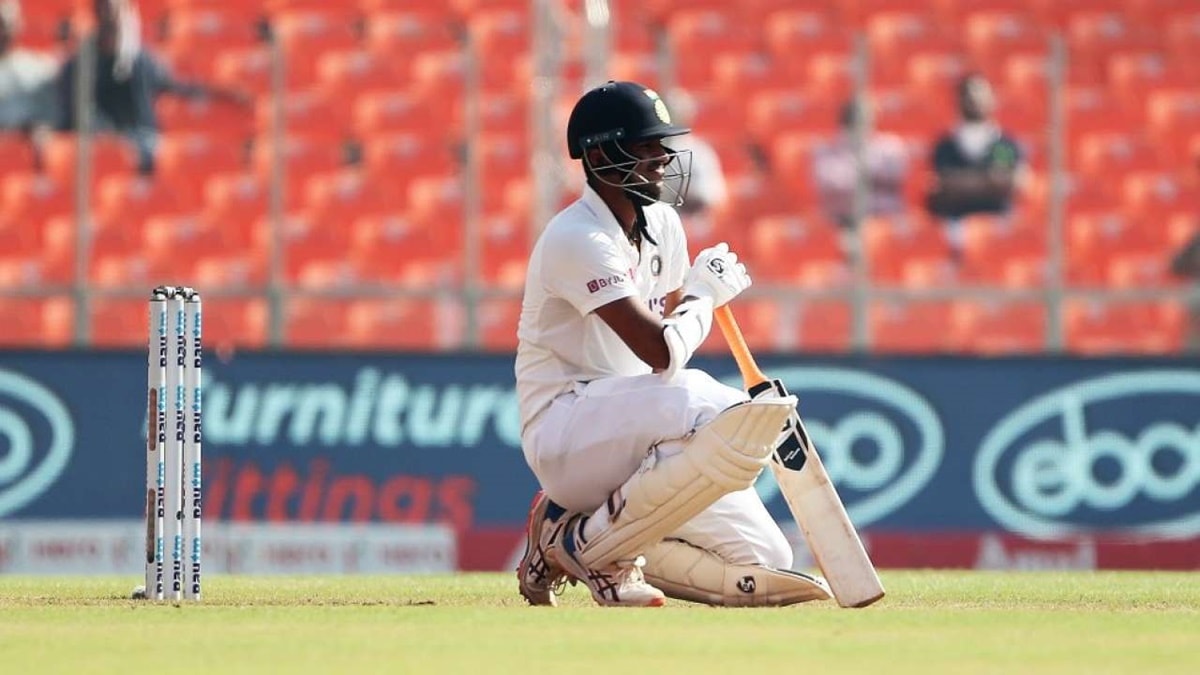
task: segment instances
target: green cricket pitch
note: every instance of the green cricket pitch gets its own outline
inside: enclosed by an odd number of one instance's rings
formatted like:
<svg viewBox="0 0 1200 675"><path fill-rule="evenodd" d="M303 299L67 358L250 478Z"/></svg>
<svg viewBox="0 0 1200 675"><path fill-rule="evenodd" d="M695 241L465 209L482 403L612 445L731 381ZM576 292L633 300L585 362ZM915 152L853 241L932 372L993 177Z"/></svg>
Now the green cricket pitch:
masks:
<svg viewBox="0 0 1200 675"><path fill-rule="evenodd" d="M558 608L525 607L511 574L419 576L286 578L213 576L208 578L202 604L151 603L127 599L136 578L0 577L0 670L6 673L304 673L553 673L557 674L724 673L1200 673L1200 573L883 571L888 597L866 610L841 610L831 602L772 609L716 609L675 601L660 609L605 609L594 606L582 586L569 587Z"/></svg>

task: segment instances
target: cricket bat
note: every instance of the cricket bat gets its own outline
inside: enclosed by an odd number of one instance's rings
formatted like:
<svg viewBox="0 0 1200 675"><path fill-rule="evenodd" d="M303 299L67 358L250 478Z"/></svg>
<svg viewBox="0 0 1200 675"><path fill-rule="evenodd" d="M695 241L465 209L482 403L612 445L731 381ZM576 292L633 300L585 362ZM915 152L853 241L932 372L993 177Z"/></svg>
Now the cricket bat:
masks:
<svg viewBox="0 0 1200 675"><path fill-rule="evenodd" d="M797 411L787 423L792 434L771 459L770 465L785 501L804 535L808 545L838 604L843 607L863 608L882 598L885 592L877 573L821 461ZM788 395L781 381L770 379L760 370L751 353L728 305L716 309L715 318L730 348L751 398L774 389L779 395Z"/></svg>

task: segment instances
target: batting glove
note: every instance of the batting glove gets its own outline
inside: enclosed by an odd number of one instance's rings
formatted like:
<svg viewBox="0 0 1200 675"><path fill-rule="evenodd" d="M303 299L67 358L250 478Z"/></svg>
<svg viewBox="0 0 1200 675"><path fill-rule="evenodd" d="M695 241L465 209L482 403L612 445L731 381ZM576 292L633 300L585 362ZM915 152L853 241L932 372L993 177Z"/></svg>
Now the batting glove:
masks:
<svg viewBox="0 0 1200 675"><path fill-rule="evenodd" d="M723 242L699 252L684 282L683 291L684 295L711 298L714 307L719 307L727 303L751 285L751 279L744 265L738 262L737 254L730 251L728 245Z"/></svg>

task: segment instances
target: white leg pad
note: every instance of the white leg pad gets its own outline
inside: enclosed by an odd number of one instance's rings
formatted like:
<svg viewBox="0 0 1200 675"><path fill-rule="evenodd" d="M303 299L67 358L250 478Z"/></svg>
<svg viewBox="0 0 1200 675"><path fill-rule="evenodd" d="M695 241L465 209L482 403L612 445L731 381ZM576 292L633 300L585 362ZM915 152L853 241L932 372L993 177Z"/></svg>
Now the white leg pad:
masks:
<svg viewBox="0 0 1200 675"><path fill-rule="evenodd" d="M663 591L668 597L717 606L740 607L782 606L817 600L826 600L832 597L830 589L823 579L787 570L779 570L759 565L731 564L712 552L676 539L664 539L645 552L646 564L643 570L646 581Z"/></svg>
<svg viewBox="0 0 1200 675"><path fill-rule="evenodd" d="M790 397L740 403L723 411L709 423L696 430L677 454L659 459L653 451L640 468L591 518L606 518L607 525L584 542L579 540L576 557L588 568L601 569L620 560L633 558L707 508L723 495L751 486L774 451L780 429L794 410L796 398Z"/></svg>

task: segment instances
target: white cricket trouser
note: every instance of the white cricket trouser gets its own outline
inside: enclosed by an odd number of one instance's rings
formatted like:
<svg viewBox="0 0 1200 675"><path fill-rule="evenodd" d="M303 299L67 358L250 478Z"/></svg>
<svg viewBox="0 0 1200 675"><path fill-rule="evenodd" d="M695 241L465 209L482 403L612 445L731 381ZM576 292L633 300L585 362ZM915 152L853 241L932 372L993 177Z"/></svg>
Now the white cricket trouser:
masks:
<svg viewBox="0 0 1200 675"><path fill-rule="evenodd" d="M702 371L686 369L669 382L658 375L612 377L577 385L575 392L559 396L525 432L522 442L525 458L548 497L569 510L592 513L638 469L650 451L667 457L684 449L682 439L733 404L749 399L743 391L724 385ZM761 564L788 570L792 563L792 548L753 488L726 495L670 536L714 552L733 564Z"/></svg>

